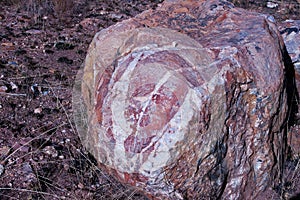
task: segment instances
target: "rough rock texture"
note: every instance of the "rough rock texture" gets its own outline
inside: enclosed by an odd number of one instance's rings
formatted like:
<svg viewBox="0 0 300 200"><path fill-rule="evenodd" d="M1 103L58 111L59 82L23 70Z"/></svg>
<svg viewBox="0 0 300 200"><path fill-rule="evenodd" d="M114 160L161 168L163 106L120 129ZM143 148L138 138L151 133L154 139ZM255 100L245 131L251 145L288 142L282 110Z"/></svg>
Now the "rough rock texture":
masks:
<svg viewBox="0 0 300 200"><path fill-rule="evenodd" d="M300 32L299 34L300 26L300 20L287 20L287 21L280 23L278 28L283 38L288 52L295 67L295 74L297 86L298 89L300 86Z"/></svg>
<svg viewBox="0 0 300 200"><path fill-rule="evenodd" d="M134 186L153 199L257 199L260 194L279 180L286 149L286 129L289 125L288 120L293 118L295 98L290 89L295 90L293 67L288 56L281 38L270 17L235 8L226 1L214 1L193 0L187 1L167 0L156 11L149 10L133 18L117 24L96 34L90 48L82 71L78 75L78 81L75 86L74 95L74 110L77 127L84 145L89 149L99 162L100 167L124 183Z"/></svg>
<svg viewBox="0 0 300 200"><path fill-rule="evenodd" d="M283 38L288 52L291 58L293 63L295 64L296 70L296 71L300 71L300 36L299 32L300 28L300 20L287 20L285 21L280 23L278 27L279 30Z"/></svg>
<svg viewBox="0 0 300 200"><path fill-rule="evenodd" d="M295 72L296 84L298 89L298 93L296 92L297 93L299 98L300 78L300 25L300 20L287 20L287 21L280 23L279 26L280 33L281 33L288 52L295 67ZM292 155L295 158L300 158L300 107L298 107L297 119L296 126L291 127L291 128L288 135L288 143L291 149ZM297 104L299 104L298 101Z"/></svg>

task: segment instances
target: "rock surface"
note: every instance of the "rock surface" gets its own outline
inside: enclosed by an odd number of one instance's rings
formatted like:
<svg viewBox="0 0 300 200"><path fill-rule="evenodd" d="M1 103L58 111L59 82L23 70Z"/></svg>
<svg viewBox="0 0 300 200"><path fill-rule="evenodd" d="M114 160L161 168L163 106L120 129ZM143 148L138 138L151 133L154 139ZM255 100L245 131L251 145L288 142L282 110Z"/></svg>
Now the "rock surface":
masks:
<svg viewBox="0 0 300 200"><path fill-rule="evenodd" d="M278 28L284 40L284 42L287 48L287 50L291 58L293 63L295 64L296 70L296 71L300 71L300 36L299 32L300 28L300 20L286 20L286 21L279 23L279 24Z"/></svg>
<svg viewBox="0 0 300 200"><path fill-rule="evenodd" d="M300 20L287 20L287 21L280 23L278 29L279 27L280 33L281 33L288 52L295 67L295 79L298 90L299 91L295 93L298 94L299 99L300 78L300 24ZM290 147L292 155L295 158L300 158L300 107L298 107L297 119L296 126L291 127L288 136L288 143Z"/></svg>
<svg viewBox="0 0 300 200"><path fill-rule="evenodd" d="M298 89L300 86L300 32L299 34L300 28L300 20L288 20L280 23L278 27L283 38L288 52L295 67L295 74L297 86Z"/></svg>
<svg viewBox="0 0 300 200"><path fill-rule="evenodd" d="M258 14L235 8L227 1L189 1L167 0L155 11L149 10L133 18L117 24L97 33L90 47L83 69L78 75L78 80L74 88L73 104L77 128L83 143L98 161L101 168L122 182L133 186L139 189L150 198L157 199L257 199L268 188L279 180L286 147L286 133L287 121L292 118L295 96L286 88L295 89L293 68L285 49L283 42L271 18Z"/></svg>

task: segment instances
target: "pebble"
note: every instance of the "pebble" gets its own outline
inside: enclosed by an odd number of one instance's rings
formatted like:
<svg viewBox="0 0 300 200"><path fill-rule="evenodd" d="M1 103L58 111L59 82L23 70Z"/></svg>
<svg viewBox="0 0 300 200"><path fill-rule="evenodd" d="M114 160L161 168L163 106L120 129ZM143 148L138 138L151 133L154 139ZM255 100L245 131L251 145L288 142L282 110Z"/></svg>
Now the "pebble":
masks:
<svg viewBox="0 0 300 200"><path fill-rule="evenodd" d="M34 111L35 114L40 114L42 112L42 108L38 107L40 108L35 108Z"/></svg>
<svg viewBox="0 0 300 200"><path fill-rule="evenodd" d="M278 7L278 4L273 2L267 2L267 7L272 9Z"/></svg>
<svg viewBox="0 0 300 200"><path fill-rule="evenodd" d="M6 92L8 89L6 86L0 86L0 92Z"/></svg>
<svg viewBox="0 0 300 200"><path fill-rule="evenodd" d="M267 17L268 20L273 23L276 23L276 21L274 17L270 15L270 16Z"/></svg>
<svg viewBox="0 0 300 200"><path fill-rule="evenodd" d="M0 166L0 177L4 172L4 167L1 163Z"/></svg>
<svg viewBox="0 0 300 200"><path fill-rule="evenodd" d="M0 147L0 156L3 156L7 155L7 154L10 150L11 149L7 146L2 146L4 147ZM0 140L0 144L2 141L4 140Z"/></svg>
<svg viewBox="0 0 300 200"><path fill-rule="evenodd" d="M6 64L8 64L8 66L12 67L16 67L14 68L18 67L18 63L14 61L10 61Z"/></svg>
<svg viewBox="0 0 300 200"><path fill-rule="evenodd" d="M15 83L11 82L10 83L12 90L18 89L17 85Z"/></svg>
<svg viewBox="0 0 300 200"><path fill-rule="evenodd" d="M79 183L78 186L79 189L83 189L84 187L85 186L81 183Z"/></svg>
<svg viewBox="0 0 300 200"><path fill-rule="evenodd" d="M58 153L56 149L52 146L46 146L43 150L44 152L52 157L57 157L58 155Z"/></svg>
<svg viewBox="0 0 300 200"><path fill-rule="evenodd" d="M39 34L43 32L41 30L31 29L32 30L27 30L26 33L29 34L30 34L34 35Z"/></svg>

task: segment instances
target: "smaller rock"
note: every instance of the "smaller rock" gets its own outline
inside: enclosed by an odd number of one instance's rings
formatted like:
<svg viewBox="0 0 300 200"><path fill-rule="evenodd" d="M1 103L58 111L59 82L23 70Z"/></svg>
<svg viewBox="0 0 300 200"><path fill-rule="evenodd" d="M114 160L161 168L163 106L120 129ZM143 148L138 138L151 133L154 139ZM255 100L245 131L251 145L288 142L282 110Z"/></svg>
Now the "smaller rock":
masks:
<svg viewBox="0 0 300 200"><path fill-rule="evenodd" d="M17 68L19 66L17 62L14 61L10 61L6 64L8 64L8 66L15 68Z"/></svg>
<svg viewBox="0 0 300 200"><path fill-rule="evenodd" d="M40 108L35 108L34 111L35 114L40 114L42 112L42 108L38 107Z"/></svg>
<svg viewBox="0 0 300 200"><path fill-rule="evenodd" d="M114 13L110 15L111 18L119 20L123 18L124 16L120 14L116 14Z"/></svg>
<svg viewBox="0 0 300 200"><path fill-rule="evenodd" d="M52 146L47 146L43 149L44 153L45 153L51 156L52 157L57 157L58 155L58 153L56 149Z"/></svg>
<svg viewBox="0 0 300 200"><path fill-rule="evenodd" d="M2 146L4 147L0 147L0 159L4 156L6 156L10 150L11 149L7 146Z"/></svg>
<svg viewBox="0 0 300 200"><path fill-rule="evenodd" d="M37 159L42 160L44 159L44 156L43 155L39 155L39 157L35 159L39 160Z"/></svg>
<svg viewBox="0 0 300 200"><path fill-rule="evenodd" d="M278 4L273 2L267 2L267 7L273 9L273 8L277 8L278 6Z"/></svg>
<svg viewBox="0 0 300 200"><path fill-rule="evenodd" d="M100 11L100 15L104 15L109 14L109 12L102 10Z"/></svg>
<svg viewBox="0 0 300 200"><path fill-rule="evenodd" d="M43 51L45 52L43 53L49 54L53 54L55 52L49 49L47 49Z"/></svg>
<svg viewBox="0 0 300 200"><path fill-rule="evenodd" d="M30 88L34 95L35 96L39 96L41 94L45 95L48 94L49 90L42 87L35 83L36 84L33 84Z"/></svg>
<svg viewBox="0 0 300 200"><path fill-rule="evenodd" d="M83 189L84 187L85 186L81 183L79 183L78 186L79 189Z"/></svg>
<svg viewBox="0 0 300 200"><path fill-rule="evenodd" d="M4 167L1 163L0 166L0 177L4 172Z"/></svg>
<svg viewBox="0 0 300 200"><path fill-rule="evenodd" d="M28 174L33 173L33 171L31 165L27 162L25 163L23 163L22 167L22 171L24 174Z"/></svg>
<svg viewBox="0 0 300 200"><path fill-rule="evenodd" d="M11 82L10 81L11 89L14 90L18 89L18 87L15 83Z"/></svg>
<svg viewBox="0 0 300 200"><path fill-rule="evenodd" d="M33 35L40 34L43 32L41 30L31 29L32 30L27 30L26 33L29 34Z"/></svg>
<svg viewBox="0 0 300 200"><path fill-rule="evenodd" d="M9 42L5 43L7 42L3 43L1 43L2 49L5 50L9 50L7 51L14 50L15 50L15 47L13 43Z"/></svg>
<svg viewBox="0 0 300 200"><path fill-rule="evenodd" d="M8 89L6 86L0 86L0 92L6 92Z"/></svg>
<svg viewBox="0 0 300 200"><path fill-rule="evenodd" d="M294 64L296 64L296 71L298 66L297 64L300 63L300 38L299 30L300 28L300 20L288 20L279 24L279 30L283 38L288 52ZM300 64L299 67L300 69Z"/></svg>
<svg viewBox="0 0 300 200"><path fill-rule="evenodd" d="M22 164L21 172L19 176L20 176L20 180L22 180L22 186L27 188L28 186L37 181L37 178L30 163L26 162Z"/></svg>

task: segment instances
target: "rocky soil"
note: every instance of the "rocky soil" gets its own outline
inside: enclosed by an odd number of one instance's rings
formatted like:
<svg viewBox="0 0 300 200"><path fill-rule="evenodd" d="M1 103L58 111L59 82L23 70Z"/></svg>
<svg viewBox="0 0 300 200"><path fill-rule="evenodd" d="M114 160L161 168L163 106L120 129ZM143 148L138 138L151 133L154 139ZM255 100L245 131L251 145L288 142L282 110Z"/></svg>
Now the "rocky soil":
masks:
<svg viewBox="0 0 300 200"><path fill-rule="evenodd" d="M15 0L1 1L0 10L0 199L145 199L136 191L125 187L116 182L113 178L103 173L96 165L95 159L82 147L72 120L72 88L76 74L86 55L87 48L96 32L113 24L136 15L144 10L156 7L162 0L134 0L72 1L54 0L36 1L32 0L25 3ZM252 1L232 0L235 5L273 15L278 22L288 19L298 19L300 5L295 1L274 1L277 6L273 8L268 7L265 1ZM299 159L292 158L287 162L282 184L273 187L278 194L274 199L288 199L300 192L300 166Z"/></svg>

